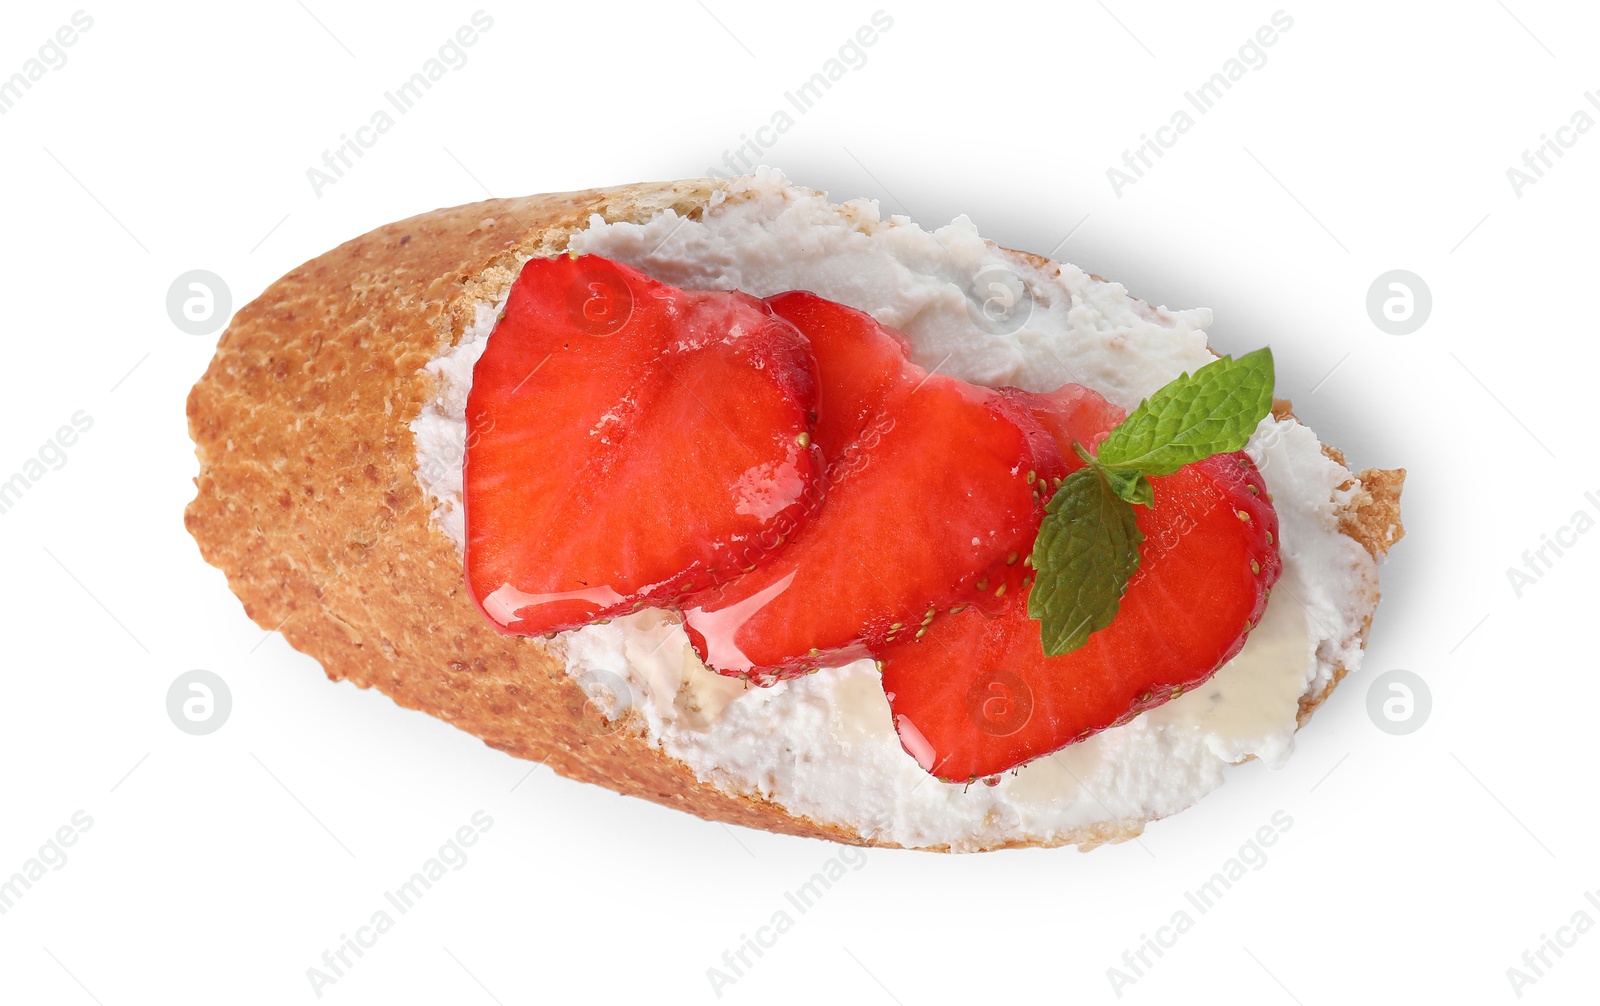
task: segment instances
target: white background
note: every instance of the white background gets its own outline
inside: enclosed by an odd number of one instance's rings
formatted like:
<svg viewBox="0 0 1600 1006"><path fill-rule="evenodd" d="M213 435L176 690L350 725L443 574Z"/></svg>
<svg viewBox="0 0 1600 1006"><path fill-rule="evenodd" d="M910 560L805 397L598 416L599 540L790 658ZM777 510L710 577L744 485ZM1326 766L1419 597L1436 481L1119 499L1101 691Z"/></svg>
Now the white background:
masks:
<svg viewBox="0 0 1600 1006"><path fill-rule="evenodd" d="M1274 4L1065 3L885 8L894 26L764 157L798 182L938 224L965 212L996 242L1067 258L1157 304L1214 307L1219 351L1274 347L1281 393L1357 466L1407 467L1406 538L1393 553L1365 667L1318 714L1283 771L1246 764L1200 805L1120 847L954 857L874 850L721 997L749 1003L1115 1002L1108 973L1279 810L1294 821L1269 856L1121 995L1128 1002L1515 1001L1507 969L1573 917L1600 883L1594 790L1596 534L1586 535L1518 598L1505 571L1597 499L1594 288L1600 129L1584 135L1519 197L1505 173L1600 90L1595 11L1534 0L1288 6L1293 29L1139 181L1116 195L1105 173L1273 16ZM296 264L386 221L481 198L702 174L785 102L877 9L875 2L742 7L729 0L494 6L479 44L337 183L315 194L306 174L470 18L477 4L274 2L104 6L67 56L0 118L6 399L0 478L10 477L79 409L94 425L0 522L5 620L0 876L17 869L78 809L93 819L68 856L0 917L0 999L21 1004L316 1002L306 972L480 808L494 819L464 868L444 880L322 997L344 1003L716 1002L707 974L839 848L721 826L555 777L380 696L326 681L316 663L250 623L180 522L196 469L182 408L216 341L177 330L164 307L173 278L196 267L224 277L239 307ZM164 710L170 682L193 667L218 672L232 688L233 716L209 737L180 733ZM1397 667L1421 673L1432 688L1432 718L1409 737L1382 733L1366 713L1369 682ZM1432 317L1412 336L1379 332L1364 307L1373 278L1395 267L1417 272L1432 290ZM0 13L0 77L21 69L76 7L32 2ZM1573 1003L1600 980L1600 935L1585 933L1522 998Z"/></svg>

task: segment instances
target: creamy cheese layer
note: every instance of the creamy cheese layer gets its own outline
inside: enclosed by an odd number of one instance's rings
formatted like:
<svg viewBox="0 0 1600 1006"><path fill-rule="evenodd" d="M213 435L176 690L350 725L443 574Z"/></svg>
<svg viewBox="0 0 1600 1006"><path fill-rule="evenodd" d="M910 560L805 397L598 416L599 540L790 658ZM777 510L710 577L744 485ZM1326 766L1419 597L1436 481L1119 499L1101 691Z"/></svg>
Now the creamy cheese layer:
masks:
<svg viewBox="0 0 1600 1006"><path fill-rule="evenodd" d="M1246 448L1258 464L1279 516L1283 575L1244 650L1204 685L1134 720L1003 775L996 785L948 785L930 777L901 749L873 662L864 660L766 688L753 688L704 668L674 617L654 610L563 634L547 646L612 718L636 713L653 741L707 782L733 793L768 798L792 813L909 847L987 848L1011 842L1059 842L1087 829L1138 823L1184 809L1223 781L1225 766L1254 756L1280 766L1292 750L1300 698L1325 686L1339 667L1355 670L1361 661L1360 629L1376 598L1377 566L1359 544L1339 531L1337 513L1356 487L1350 472L1324 455L1316 437L1300 423L1266 418ZM1153 308L1068 264L1041 268L1014 259L983 240L965 216L931 232L902 217L881 218L874 201L835 204L767 169L730 182L696 221L667 212L644 224L607 224L598 216L571 239L570 251L616 258L675 286L739 290L760 296L802 288L866 311L909 337L917 364L976 383L1049 391L1068 381L1088 385L1127 410L1176 376L1212 360L1205 337L1210 311ZM437 393L413 424L420 483L433 501L438 525L459 547L465 539L460 503L466 393L500 305L480 302L474 324L429 367Z"/></svg>

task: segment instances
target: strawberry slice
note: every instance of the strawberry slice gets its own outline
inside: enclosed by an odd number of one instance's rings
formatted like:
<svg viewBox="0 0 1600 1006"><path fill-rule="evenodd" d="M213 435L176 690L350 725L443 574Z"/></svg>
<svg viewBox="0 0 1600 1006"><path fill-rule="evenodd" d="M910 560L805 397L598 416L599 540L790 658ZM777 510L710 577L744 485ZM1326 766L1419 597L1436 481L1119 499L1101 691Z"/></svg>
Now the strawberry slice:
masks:
<svg viewBox="0 0 1600 1006"><path fill-rule="evenodd" d="M767 298L765 302L774 313L793 324L808 337L817 367L817 400L813 439L830 465L851 445L861 440L870 423L881 418L884 399L898 383L910 357L910 344L901 333L878 324L871 316L806 291L792 291Z"/></svg>
<svg viewBox="0 0 1600 1006"><path fill-rule="evenodd" d="M1032 393L1013 388L1002 389L1005 393L1019 403L1057 443L1069 471L1077 471L1085 464L1073 448L1075 442L1092 452L1126 416L1125 412L1092 389L1076 384L1069 384L1047 393Z"/></svg>
<svg viewBox="0 0 1600 1006"><path fill-rule="evenodd" d="M497 629L514 634L554 633L648 604L672 604L682 594L750 569L807 517L817 498L820 454L809 442L816 381L806 338L755 299L742 294L679 291L606 259L587 256L532 260L524 267L476 369L467 407L470 435L464 471L467 585L474 599Z"/></svg>
<svg viewBox="0 0 1600 1006"><path fill-rule="evenodd" d="M1043 654L1040 625L1028 616L1025 595L994 619L971 611L941 621L923 638L878 648L885 688L902 745L927 771L946 780L966 781L1000 773L1123 722L1200 684L1237 653L1260 618L1281 566L1276 540L1278 523L1259 473L1245 453L1217 455L1153 480L1155 507L1135 507L1143 539L1140 567L1130 582L1115 620L1077 649L1053 658Z"/></svg>
<svg viewBox="0 0 1600 1006"><path fill-rule="evenodd" d="M870 647L920 636L937 612L975 602L997 609L1021 591L1028 572L1020 558L1029 555L1042 516L1045 485L1066 470L1054 442L1019 403L1006 395L925 371L906 360L903 337L879 325L867 314L806 294L788 294L768 302L809 337L817 359L820 392L817 437L828 460L824 505L779 554L754 572L684 602L685 629L701 657L715 670L764 683L867 655Z"/></svg>

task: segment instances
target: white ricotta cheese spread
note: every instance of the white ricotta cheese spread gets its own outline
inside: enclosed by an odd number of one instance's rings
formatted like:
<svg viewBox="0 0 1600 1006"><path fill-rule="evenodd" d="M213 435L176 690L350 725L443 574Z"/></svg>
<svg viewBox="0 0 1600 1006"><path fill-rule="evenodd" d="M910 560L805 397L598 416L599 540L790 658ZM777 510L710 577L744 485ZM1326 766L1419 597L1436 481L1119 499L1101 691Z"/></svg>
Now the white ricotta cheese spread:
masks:
<svg viewBox="0 0 1600 1006"><path fill-rule="evenodd" d="M996 785L953 786L929 777L900 746L874 665L866 659L766 688L749 687L704 668L674 617L654 610L563 634L549 645L571 674L612 716L639 714L651 740L705 781L732 793L761 796L799 815L909 847L987 848L1010 842L1058 842L1083 829L1141 822L1180 811L1223 782L1225 766L1254 756L1280 766L1292 750L1300 698L1325 686L1339 667L1356 670L1361 658L1359 631L1376 598L1377 566L1361 546L1338 529L1337 512L1353 485L1349 471L1326 456L1309 428L1267 417L1247 447L1262 473L1279 515L1282 578L1244 649L1205 685L1126 723L1004 775ZM1014 260L983 240L965 216L931 232L902 217L881 218L875 202L833 203L765 169L729 183L697 221L666 213L644 224L608 224L596 215L569 248L622 261L671 284L697 289L739 289L760 297L801 288L866 311L909 337L917 364L976 383L1049 391L1066 382L1085 383L1127 410L1176 376L1208 363L1209 310L1166 311L1132 299L1120 285L1096 280L1069 264L1042 269ZM438 525L459 547L465 539L460 504L466 399L475 365L500 305L480 302L473 325L429 367L437 394L413 423L420 481L434 503Z"/></svg>

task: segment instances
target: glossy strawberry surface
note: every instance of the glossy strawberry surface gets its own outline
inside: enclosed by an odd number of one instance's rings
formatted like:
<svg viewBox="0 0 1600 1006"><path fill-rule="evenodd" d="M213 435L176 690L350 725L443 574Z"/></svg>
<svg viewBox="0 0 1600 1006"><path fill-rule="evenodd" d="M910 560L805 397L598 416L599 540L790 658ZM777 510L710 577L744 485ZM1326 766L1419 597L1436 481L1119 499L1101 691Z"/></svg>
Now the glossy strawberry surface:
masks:
<svg viewBox="0 0 1600 1006"><path fill-rule="evenodd" d="M805 294L774 298L769 304L808 335L817 358L819 411L816 426L827 464L822 507L772 560L745 576L684 602L684 618L689 637L709 666L724 673L767 681L864 656L873 645L917 637L940 612L970 604L999 609L1020 590L1028 572L1021 560L1032 548L1050 481L1065 471L1054 441L1012 397L922 369L905 359L903 337L858 311Z"/></svg>
<svg viewBox="0 0 1600 1006"><path fill-rule="evenodd" d="M928 771L944 779L964 781L1000 773L1127 720L1204 682L1242 647L1252 627L1258 623L1281 566L1277 542L1278 521L1256 466L1242 452L1214 456L1153 480L1155 505L1135 507L1143 540L1140 565L1130 581L1115 619L1077 649L1056 657L1044 654L1039 623L1029 617L1025 595L996 618L970 611L935 623L924 637L877 648L896 729L906 750Z"/></svg>
<svg viewBox="0 0 1600 1006"><path fill-rule="evenodd" d="M817 383L806 338L756 299L740 293L683 292L625 266L590 256L531 260L523 269L476 368L467 407L468 443L464 473L467 582L472 596L494 625L507 633L536 634L568 629L648 604L671 605L682 595L755 567L815 509L821 455L810 442Z"/></svg>

